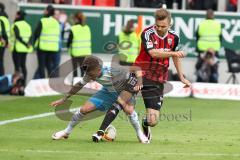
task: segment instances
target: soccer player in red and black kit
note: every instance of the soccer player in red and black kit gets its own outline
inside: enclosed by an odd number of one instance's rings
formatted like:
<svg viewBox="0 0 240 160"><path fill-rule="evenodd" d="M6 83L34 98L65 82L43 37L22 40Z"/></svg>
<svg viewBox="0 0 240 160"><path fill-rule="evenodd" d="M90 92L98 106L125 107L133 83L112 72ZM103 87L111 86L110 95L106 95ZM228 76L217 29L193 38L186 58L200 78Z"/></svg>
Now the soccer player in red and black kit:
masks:
<svg viewBox="0 0 240 160"><path fill-rule="evenodd" d="M139 66L142 71L143 83L142 94L146 109L146 116L143 120L142 124L145 135L151 140L150 127L153 127L157 124L160 112L161 107L163 102L163 97L164 83L168 80L168 75L169 59L171 56L181 82L185 84L184 88L185 87L190 87L191 83L184 78L182 71L180 62L180 58L183 58L186 54L182 51L178 50L179 37L174 31L170 30L171 24L171 13L167 10L162 8L157 10L155 14L155 25L151 26L147 28L142 32L141 39L142 40L140 53L136 60L134 65Z"/></svg>

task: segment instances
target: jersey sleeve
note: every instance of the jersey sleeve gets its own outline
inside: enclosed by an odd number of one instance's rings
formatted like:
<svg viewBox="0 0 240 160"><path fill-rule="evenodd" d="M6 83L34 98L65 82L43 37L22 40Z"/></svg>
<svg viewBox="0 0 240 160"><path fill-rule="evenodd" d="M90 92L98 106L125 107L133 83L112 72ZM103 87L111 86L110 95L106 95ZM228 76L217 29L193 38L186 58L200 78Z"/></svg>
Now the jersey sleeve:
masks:
<svg viewBox="0 0 240 160"><path fill-rule="evenodd" d="M152 49L154 49L153 41L151 40L150 36L151 35L147 33L149 32L142 32L141 36L141 40L142 44L146 51L148 51Z"/></svg>
<svg viewBox="0 0 240 160"><path fill-rule="evenodd" d="M179 46L180 40L179 36L175 36L174 41L173 51L179 51Z"/></svg>

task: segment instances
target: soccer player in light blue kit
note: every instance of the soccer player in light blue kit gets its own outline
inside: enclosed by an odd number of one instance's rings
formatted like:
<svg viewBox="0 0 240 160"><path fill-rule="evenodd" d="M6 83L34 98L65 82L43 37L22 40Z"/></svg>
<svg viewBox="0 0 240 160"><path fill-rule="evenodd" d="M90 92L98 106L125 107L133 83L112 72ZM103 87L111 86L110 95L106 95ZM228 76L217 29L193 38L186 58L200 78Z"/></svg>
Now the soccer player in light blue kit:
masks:
<svg viewBox="0 0 240 160"><path fill-rule="evenodd" d="M142 76L137 76L138 72L136 68L129 68L129 70L124 69L119 66L112 66L111 68L103 67L102 62L100 59L94 56L88 56L84 61L82 66L85 72L83 79L72 87L72 89L62 98L58 100L51 103L50 105L54 107L64 104L68 98L77 93L86 84L91 81L96 81L103 85L103 88L94 95L73 115L71 120L68 125L65 129L55 133L51 136L55 140L64 139L68 138L72 131L75 126L88 114L94 111L99 110L105 112L113 108L118 113L122 108L126 114L127 114L132 125L136 132L138 138L141 143L148 143L148 139L143 133L141 129L137 114L134 110L135 99L134 98L134 94L141 89L142 85L141 81L138 77ZM97 136L96 133L93 137L95 142L101 141L102 136ZM121 108L117 107L116 109L116 104L120 104Z"/></svg>

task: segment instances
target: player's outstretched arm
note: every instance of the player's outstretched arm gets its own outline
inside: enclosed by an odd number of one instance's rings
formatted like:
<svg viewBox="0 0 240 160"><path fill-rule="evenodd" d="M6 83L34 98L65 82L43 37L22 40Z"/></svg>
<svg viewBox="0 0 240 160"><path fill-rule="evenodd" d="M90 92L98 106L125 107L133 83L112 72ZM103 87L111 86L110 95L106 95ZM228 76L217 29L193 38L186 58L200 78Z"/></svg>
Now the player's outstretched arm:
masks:
<svg viewBox="0 0 240 160"><path fill-rule="evenodd" d="M56 107L65 103L67 99L71 97L71 96L76 94L77 92L83 88L83 87L87 82L83 80L84 81L81 81L72 86L72 87L69 92L64 95L64 97L58 100L54 101L50 103L50 106L55 107Z"/></svg>
<svg viewBox="0 0 240 160"><path fill-rule="evenodd" d="M179 77L179 78L181 81L181 82L185 84L184 88L191 87L191 82L184 78L181 65L180 59L178 57L174 57L172 58L174 63L174 64L177 71L177 73Z"/></svg>

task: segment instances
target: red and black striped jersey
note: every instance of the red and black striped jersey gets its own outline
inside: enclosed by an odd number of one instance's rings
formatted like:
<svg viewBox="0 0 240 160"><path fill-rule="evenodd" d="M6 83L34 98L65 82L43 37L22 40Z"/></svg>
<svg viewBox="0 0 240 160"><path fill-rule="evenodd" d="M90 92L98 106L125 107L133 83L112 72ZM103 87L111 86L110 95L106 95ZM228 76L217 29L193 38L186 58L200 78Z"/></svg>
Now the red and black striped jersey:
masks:
<svg viewBox="0 0 240 160"><path fill-rule="evenodd" d="M179 37L174 31L170 30L167 33L164 37L160 37L157 33L156 28L155 30L155 25L147 28L142 32L141 37L141 47L140 52L135 62L135 65L141 67L141 68L143 72L143 76L148 79L162 83L166 82L168 78L168 76L169 58L152 58L148 51L152 49L161 49L164 51L174 51L178 50L179 38Z"/></svg>

